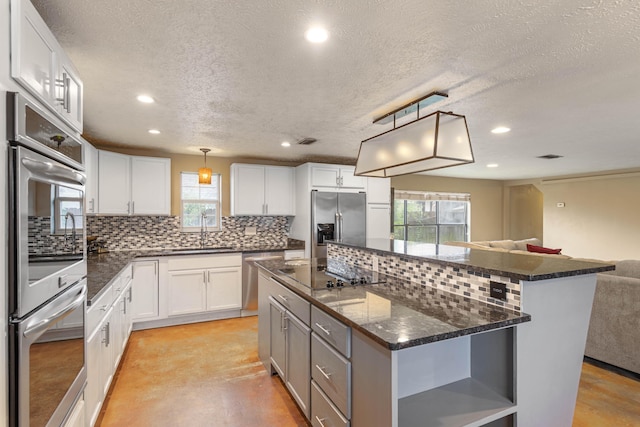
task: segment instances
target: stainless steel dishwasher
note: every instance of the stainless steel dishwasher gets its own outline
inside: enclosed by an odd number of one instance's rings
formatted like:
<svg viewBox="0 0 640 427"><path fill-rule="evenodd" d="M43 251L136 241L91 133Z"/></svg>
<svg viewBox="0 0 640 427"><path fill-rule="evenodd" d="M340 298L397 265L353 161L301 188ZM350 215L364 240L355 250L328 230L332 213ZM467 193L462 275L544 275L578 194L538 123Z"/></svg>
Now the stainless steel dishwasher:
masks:
<svg viewBox="0 0 640 427"><path fill-rule="evenodd" d="M284 259L284 251L276 251L274 252L243 253L242 276L242 293L243 303L241 316L248 316L257 315L258 305L258 270L253 261L276 259Z"/></svg>

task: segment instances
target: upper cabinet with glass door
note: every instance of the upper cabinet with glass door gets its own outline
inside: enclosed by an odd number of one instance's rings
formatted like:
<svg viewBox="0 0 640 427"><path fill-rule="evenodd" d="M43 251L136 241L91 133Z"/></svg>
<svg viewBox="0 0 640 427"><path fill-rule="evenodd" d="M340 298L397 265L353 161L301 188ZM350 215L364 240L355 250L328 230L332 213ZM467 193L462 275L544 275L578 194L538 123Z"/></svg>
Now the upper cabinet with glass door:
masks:
<svg viewBox="0 0 640 427"><path fill-rule="evenodd" d="M45 23L29 0L11 0L11 76L22 86L65 122L76 130L81 133L83 128L83 84L76 69Z"/></svg>

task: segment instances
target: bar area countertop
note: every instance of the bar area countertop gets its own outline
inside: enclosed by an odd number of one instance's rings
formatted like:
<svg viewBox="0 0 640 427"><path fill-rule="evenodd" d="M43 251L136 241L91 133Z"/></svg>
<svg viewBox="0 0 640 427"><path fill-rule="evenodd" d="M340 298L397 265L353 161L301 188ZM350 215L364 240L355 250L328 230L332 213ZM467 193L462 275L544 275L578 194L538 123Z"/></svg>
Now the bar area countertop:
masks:
<svg viewBox="0 0 640 427"><path fill-rule="evenodd" d="M564 258L554 258L550 256L515 254L504 252L498 252L454 246L410 242L402 240L386 239L368 239L365 246L362 242L354 243L346 241L331 241L330 244L376 252L383 256L394 255L417 260L423 260L446 266L469 269L477 273L482 273L499 275L513 279L528 281L534 281L582 275L614 270L615 266L611 264Z"/></svg>
<svg viewBox="0 0 640 427"><path fill-rule="evenodd" d="M294 261L274 260L257 261L258 265L279 282L319 308L372 339L389 350L397 350L519 324L531 320L528 315L459 296L449 292L429 287L409 292L406 284L401 279L381 275L375 280L385 283L375 283L350 285L345 269L326 270L326 259L311 259ZM326 288L326 282L337 277L346 277L344 287Z"/></svg>

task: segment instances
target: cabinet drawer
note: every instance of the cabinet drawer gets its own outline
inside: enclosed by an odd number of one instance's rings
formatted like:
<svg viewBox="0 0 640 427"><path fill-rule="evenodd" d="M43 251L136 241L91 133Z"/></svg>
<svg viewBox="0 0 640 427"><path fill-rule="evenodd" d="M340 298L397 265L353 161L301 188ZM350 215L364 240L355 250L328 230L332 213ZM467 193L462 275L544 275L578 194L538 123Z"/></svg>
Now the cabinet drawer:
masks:
<svg viewBox="0 0 640 427"><path fill-rule="evenodd" d="M312 377L324 392L341 412L348 418L350 418L351 396L351 363L341 355L332 347L326 343L314 333L312 333L311 348L311 363Z"/></svg>
<svg viewBox="0 0 640 427"><path fill-rule="evenodd" d="M241 266L242 262L241 254L237 253L231 254L202 255L192 256L183 256L173 257L168 259L168 270L202 269L222 267Z"/></svg>
<svg viewBox="0 0 640 427"><path fill-rule="evenodd" d="M291 312L306 325L309 325L310 321L310 303L283 286L279 284L273 291L272 297L285 307L285 308Z"/></svg>
<svg viewBox="0 0 640 427"><path fill-rule="evenodd" d="M346 357L350 359L351 341L351 328L314 306L311 309L311 326L313 330L327 342L332 345L341 353Z"/></svg>
<svg viewBox="0 0 640 427"><path fill-rule="evenodd" d="M115 297L111 283L104 289L98 299L93 301L92 305L88 307L87 314L87 327L88 335L92 334L94 329L99 325L113 303Z"/></svg>
<svg viewBox="0 0 640 427"><path fill-rule="evenodd" d="M312 410L311 415L311 423L313 427L349 427L350 423L331 402L327 396L322 391L315 381L311 380L311 406Z"/></svg>

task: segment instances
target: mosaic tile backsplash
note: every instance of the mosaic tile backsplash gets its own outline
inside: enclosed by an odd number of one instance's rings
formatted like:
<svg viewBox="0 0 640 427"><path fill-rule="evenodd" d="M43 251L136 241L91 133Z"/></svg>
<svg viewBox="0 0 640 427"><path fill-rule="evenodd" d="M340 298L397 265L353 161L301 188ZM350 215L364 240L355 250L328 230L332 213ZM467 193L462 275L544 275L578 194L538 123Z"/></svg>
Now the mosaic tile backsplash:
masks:
<svg viewBox="0 0 640 427"><path fill-rule="evenodd" d="M98 236L100 240L106 242L106 248L112 251L150 249L199 247L201 243L200 232L183 232L180 222L180 217L176 216L87 216L87 236ZM285 247L287 243L288 222L286 216L278 217L249 216L245 217L221 217L222 230L206 232L204 245L209 247L228 246L236 248L245 248L271 246L276 247ZM256 227L256 235L247 235L244 230L248 227Z"/></svg>
<svg viewBox="0 0 640 427"><path fill-rule="evenodd" d="M441 289L458 295L520 312L521 290L519 281L505 277L472 271L465 268L457 268L395 255L386 254L382 255L371 251L329 244L327 254L329 269L332 262L347 263L371 269L373 264L372 256L378 256L378 272L401 279L397 285L405 288L405 296L414 299L429 299L429 288ZM490 297L490 281L496 281L506 284L507 290L507 300L503 301Z"/></svg>
<svg viewBox="0 0 640 427"><path fill-rule="evenodd" d="M28 250L30 255L44 255L81 253L83 248L82 243L83 236L81 230L75 234L76 237L74 246L72 239L73 235L70 230L65 237L64 232L54 233L52 231L51 217L28 216Z"/></svg>

